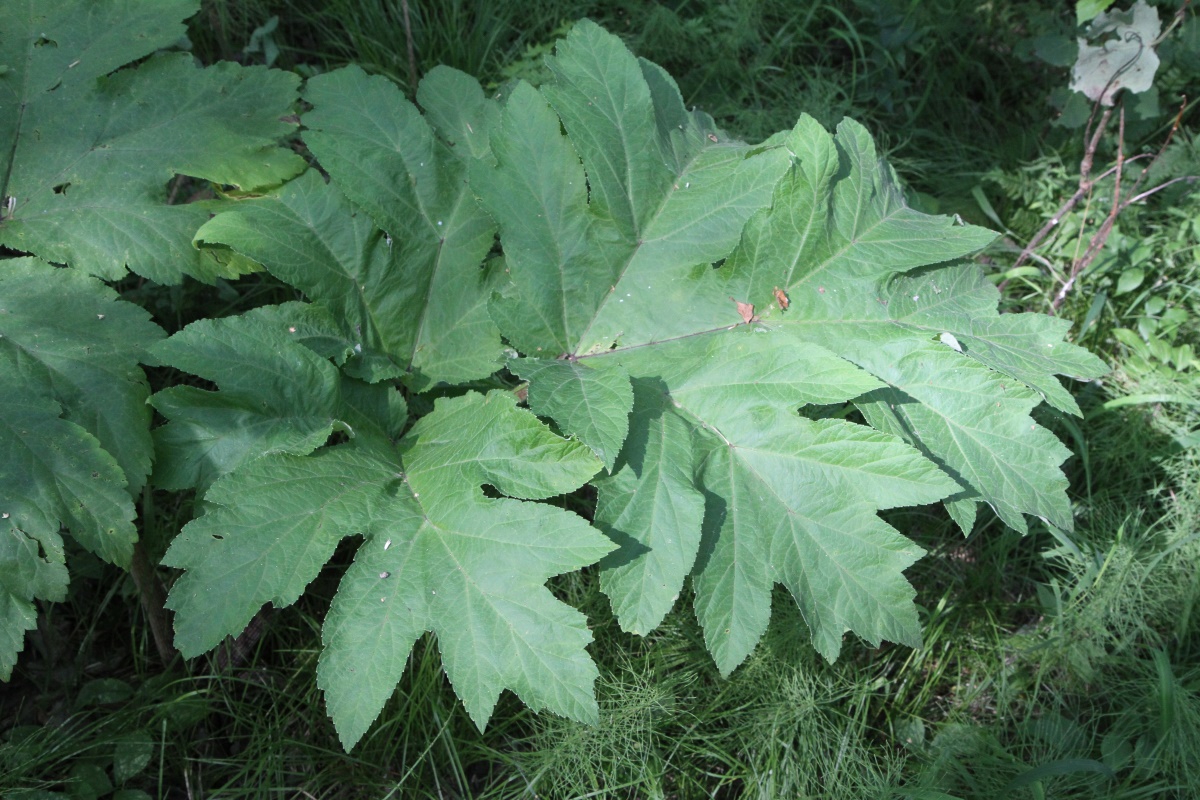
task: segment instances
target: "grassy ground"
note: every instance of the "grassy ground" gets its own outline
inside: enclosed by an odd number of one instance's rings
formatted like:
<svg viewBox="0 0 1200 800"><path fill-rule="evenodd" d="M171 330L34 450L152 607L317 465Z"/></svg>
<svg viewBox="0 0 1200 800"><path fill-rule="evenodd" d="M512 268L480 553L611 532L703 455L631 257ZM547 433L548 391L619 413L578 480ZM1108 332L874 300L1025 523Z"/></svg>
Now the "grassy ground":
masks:
<svg viewBox="0 0 1200 800"><path fill-rule="evenodd" d="M1078 453L1067 465L1078 522L1073 540L1058 540L1042 527L1023 538L988 520L965 540L939 511L921 508L891 520L931 553L909 572L925 617L922 648L848 646L836 665L815 656L791 599L777 595L769 633L752 657L727 680L716 674L685 596L660 629L644 640L619 631L591 573L557 580L554 589L587 614L594 627L602 723L595 728L529 712L507 694L485 733L475 729L446 683L433 640L420 641L399 690L365 740L349 755L341 750L314 682L320 622L339 573L335 562L297 606L260 615L262 635L251 646L163 669L130 578L80 552L69 553L74 581L67 602L47 607L0 705L0 795L7 797L390 797L1135 798L1200 796L1200 386L1194 361L1200 202L1181 184L1124 213L1105 248L1061 306L1082 340L1117 367L1101 384L1073 387L1086 416L1080 421L1046 413L1043 420ZM1053 89L1066 84L1066 71L1029 56L1035 36L1069 30L1071 21L1034 3L949 0L805 4L783 0L410 2L411 61L401 4L387 0L207 0L190 33L197 54L318 71L352 59L404 86L436 63L449 63L496 85L516 75L536 82L547 45L572 19L591 15L675 75L686 98L750 140L791 124L802 110L831 125L848 113L869 125L925 208L971 217L1006 234L984 257L1012 309L1045 311L1101 217L1105 184L1069 215L1030 263L1015 269L1016 253L1077 187L1083 131L1054 122ZM219 289L127 287L167 325L260 304L273 287L254 277ZM1197 77L1185 47L1165 43L1161 113L1130 123L1127 152L1155 151L1164 140L1174 112L1173 92ZM191 513L190 498L147 493L141 508L146 546L156 556ZM1200 173L1193 107L1188 107L1153 180ZM1112 159L1115 136L1098 150L1097 163Z"/></svg>

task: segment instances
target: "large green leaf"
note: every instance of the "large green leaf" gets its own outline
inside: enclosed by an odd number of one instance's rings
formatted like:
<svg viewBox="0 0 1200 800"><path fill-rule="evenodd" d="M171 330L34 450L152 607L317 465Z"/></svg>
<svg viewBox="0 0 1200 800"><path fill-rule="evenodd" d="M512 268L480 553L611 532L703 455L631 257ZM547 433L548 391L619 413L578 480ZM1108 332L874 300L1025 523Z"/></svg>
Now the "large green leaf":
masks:
<svg viewBox="0 0 1200 800"><path fill-rule="evenodd" d="M312 171L265 198L243 202L208 222L196 235L199 242L227 246L263 264L273 274L301 290L335 321L335 333L348 374L372 382L406 376L413 388L424 389L439 381L457 382L484 377L499 367L500 341L480 299L475 310L461 308L463 275L433 272L458 246L460 267L469 270L467 279L475 282L470 293L490 291L488 278L478 265L491 242L492 232L486 221L464 242L426 248L383 233L336 189L325 184L317 173Z"/></svg>
<svg viewBox="0 0 1200 800"><path fill-rule="evenodd" d="M491 305L501 331L525 356L564 356L575 372L590 364L620 364L636 389L629 434L611 477L601 479L596 523L622 547L605 560L602 582L625 629L643 633L657 625L691 572L706 640L723 672L744 660L768 624L771 586L780 582L792 591L820 653L834 659L847 629L872 642L919 640L912 590L901 573L921 552L877 516L877 510L944 499L964 524L984 499L1010 524L1023 530L1026 513L1069 528L1070 516L1059 466L1066 449L1028 417L1040 396L1066 410L1077 410L1054 374L1088 378L1104 370L1098 360L1062 341L1066 325L1026 315L998 316L995 293L969 265L942 266L986 246L993 233L911 210L864 128L847 120L832 136L809 118L755 148L731 140L702 115L685 112L674 85L656 66L635 60L616 38L583 21L549 60L554 80L539 91L521 84L511 92L490 140L490 153L472 166L471 183L499 226L510 281ZM533 406L568 430L580 430L571 414L584 407L593 419L618 418L624 405L547 374L530 374L530 399L553 392L556 403ZM797 408L857 401L873 428L835 419L805 420Z"/></svg>
<svg viewBox="0 0 1200 800"><path fill-rule="evenodd" d="M315 107L303 117L307 143L337 187L385 233L360 231L329 217L358 212L343 201L319 199L309 186L304 198L281 197L286 210L305 231L297 231L317 248L306 263L281 264L269 257L264 263L318 299L326 299L345 314L345 322L363 331L362 347L381 350L397 368L409 373L412 387L421 392L439 381L460 382L486 377L500 366L501 346L498 333L486 310L493 286L481 263L494 243L494 223L478 207L466 182L466 159L472 150L486 151L487 112L479 84L449 69L433 70L423 81L418 95L430 108L430 119L453 127L442 131L431 126L391 82L351 66L310 80L304 98ZM246 237L225 243L241 248ZM334 227L346 227L345 236L334 235ZM368 380L392 376L383 370ZM468 147L456 147L466 135Z"/></svg>
<svg viewBox="0 0 1200 800"><path fill-rule="evenodd" d="M348 443L303 456L275 454L256 459L218 481L205 497L215 509L187 525L163 562L187 570L172 590L168 606L176 610L177 643L185 655L195 655L240 631L264 602L293 603L346 535L367 536L339 589L325 622L319 679L339 734L348 747L357 742L393 691L416 639L425 631L435 631L447 673L475 722L483 728L503 688L512 688L529 706L595 722L597 710L591 686L598 673L584 649L591 638L584 617L555 599L543 584L549 577L593 563L614 546L578 516L555 507L513 499L542 499L578 488L601 467L586 446L557 437L505 392L440 400L395 449L367 448ZM485 483L511 498L489 498L482 492Z"/></svg>
<svg viewBox="0 0 1200 800"><path fill-rule="evenodd" d="M139 493L150 470L153 448L149 433L150 413L145 401L149 393L146 379L138 363L153 344L165 335L142 309L119 300L116 293L98 281L74 270L55 268L30 257L0 261L0 367L9 380L32 397L49 397L61 405L66 418L87 430L116 461L124 473L130 494Z"/></svg>
<svg viewBox="0 0 1200 800"><path fill-rule="evenodd" d="M229 268L189 247L191 236L210 213L199 205L167 205L167 184L177 173L248 190L273 185L300 172L305 162L276 143L296 127L282 119L291 112L299 79L293 74L228 63L199 70L188 53L153 55L133 69L117 69L181 39L184 19L199 8L195 0L144 0L118 4L74 0L53 3L17 0L0 5L0 167L0 244L114 280L129 269L160 282L178 283L185 273L207 281Z"/></svg>
<svg viewBox="0 0 1200 800"><path fill-rule="evenodd" d="M8 678L24 634L34 623L33 599L62 600L67 580L59 527L65 527L82 545L106 560L126 566L136 537L131 493L139 493L150 470L152 452L146 378L137 364L146 347L164 335L144 311L119 299L114 291L81 272L53 267L30 257L0 261L0 373L6 377L0 395L0 528L5 534L0 550L0 678Z"/></svg>
<svg viewBox="0 0 1200 800"><path fill-rule="evenodd" d="M620 368L597 368L567 361L540 359L517 359L509 363L509 370L530 382L528 400L530 409L540 415L554 418L565 432L577 437L591 448L611 471L629 429L628 415L633 405L633 394L628 375Z"/></svg>
<svg viewBox="0 0 1200 800"><path fill-rule="evenodd" d="M998 315L998 295L973 265L940 266L984 244L991 234L907 209L889 169L878 161L869 138L861 127L846 121L832 138L804 118L782 142L790 151L807 154L777 188L773 207L748 224L741 248L729 258L731 292L766 305L776 286L784 288L790 303L787 312L775 308L768 321L851 360L890 385L859 404L872 425L905 438L927 453L964 487L950 508L968 530L974 500L987 501L1006 523L1024 532L1027 513L1069 530L1071 522L1065 479L1058 467L1069 452L1028 416L1040 395L1057 407L1077 413L1077 408L1054 374L1090 379L1106 371L1099 359L1062 340L1068 325L1039 315Z"/></svg>
<svg viewBox="0 0 1200 800"><path fill-rule="evenodd" d="M153 432L159 460L155 469L155 485L177 489L196 487L205 490L214 480L246 461L271 452L307 454L326 442L340 416L340 379L336 368L319 355L293 339L295 327L276 320L280 316L265 308L240 317L197 321L154 347L152 353L166 363L217 384L219 392L192 386L172 386L154 395L150 402L169 422Z"/></svg>

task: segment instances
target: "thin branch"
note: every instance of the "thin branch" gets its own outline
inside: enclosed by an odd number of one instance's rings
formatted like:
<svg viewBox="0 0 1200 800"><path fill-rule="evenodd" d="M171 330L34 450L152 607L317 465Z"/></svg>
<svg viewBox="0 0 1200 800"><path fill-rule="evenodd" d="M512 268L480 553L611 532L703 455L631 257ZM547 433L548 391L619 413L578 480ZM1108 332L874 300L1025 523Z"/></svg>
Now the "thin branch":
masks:
<svg viewBox="0 0 1200 800"><path fill-rule="evenodd" d="M1074 195L1062 206L1030 241L1023 250L1015 263L1014 268L1022 265L1061 221L1064 216L1071 211L1081 198L1090 192L1095 182L1089 178L1093 163L1095 151L1111 117L1112 108L1105 108L1099 123L1091 135L1080 165L1080 176L1078 188Z"/></svg>
<svg viewBox="0 0 1200 800"><path fill-rule="evenodd" d="M1110 211L1097 232L1093 235L1083 256L1073 263L1070 274L1051 303L1052 310L1056 312L1060 308L1066 297L1074 286L1078 277L1094 260L1106 242L1114 226L1117 217L1125 207L1121 202L1121 183L1125 161L1124 147L1125 141L1125 119L1123 103L1118 116L1117 162L1115 168L1114 187Z"/></svg>
<svg viewBox="0 0 1200 800"><path fill-rule="evenodd" d="M1176 183L1183 182L1193 183L1200 180L1200 176L1190 176L1180 176L1167 181L1128 199L1125 205L1129 205L1140 201Z"/></svg>

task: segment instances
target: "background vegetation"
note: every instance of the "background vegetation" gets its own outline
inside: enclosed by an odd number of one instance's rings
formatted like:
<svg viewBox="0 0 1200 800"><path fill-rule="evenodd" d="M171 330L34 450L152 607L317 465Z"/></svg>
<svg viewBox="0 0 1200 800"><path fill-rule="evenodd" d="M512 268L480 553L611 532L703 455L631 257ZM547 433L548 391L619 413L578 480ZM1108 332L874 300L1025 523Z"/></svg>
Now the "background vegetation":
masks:
<svg viewBox="0 0 1200 800"><path fill-rule="evenodd" d="M620 632L591 574L561 579L552 587L593 621L602 721L596 728L528 711L507 695L485 735L476 731L447 684L431 640L419 643L401 688L361 745L348 755L341 750L314 684L320 617L336 584L333 568L292 608L262 612L245 635L203 660L162 664L130 577L79 550L71 552L71 596L45 608L10 684L0 689L0 795L7 797L559 797L1135 798L1200 796L1200 368L1196 355L1200 294L1200 144L1196 103L1182 92L1200 84L1200 22L1187 3L1157 3L1162 18L1180 22L1158 49L1163 60L1153 92L1125 99L1123 130L1114 121L1097 140L1088 189L1065 214L1059 210L1080 189L1089 107L1067 92L1074 10L1020 0L856 0L853 4L764 0L587 1L583 0L206 0L186 43L201 62L268 63L310 75L353 61L393 79L406 90L436 63L457 66L496 88L515 77L539 81L541 57L576 18L591 16L675 76L688 103L704 107L732 132L750 140L791 125L802 110L831 126L847 114L868 125L910 188L913 204L991 226L1005 234L983 257L1012 309L1054 312L1075 321L1075 337L1115 367L1102 382L1072 386L1085 419L1044 417L1078 455L1069 465L1078 522L1074 540L1057 540L1042 528L1023 538L986 519L965 541L940 511L907 512L891 521L931 553L909 572L924 612L925 644L919 650L848 642L841 660L830 666L793 634L794 603L777 602L767 638L729 680L718 677L687 602L646 640ZM200 316L219 316L288 297L265 276L167 288L133 277L119 287L171 332ZM143 542L155 559L191 513L189 498L146 491L141 512ZM1122 210L1093 259L1084 256L1110 211L1118 147L1127 159L1127 183L1149 166L1139 193L1167 184ZM1032 254L1021 252L1053 216L1061 220ZM205 190L180 184L178 203Z"/></svg>

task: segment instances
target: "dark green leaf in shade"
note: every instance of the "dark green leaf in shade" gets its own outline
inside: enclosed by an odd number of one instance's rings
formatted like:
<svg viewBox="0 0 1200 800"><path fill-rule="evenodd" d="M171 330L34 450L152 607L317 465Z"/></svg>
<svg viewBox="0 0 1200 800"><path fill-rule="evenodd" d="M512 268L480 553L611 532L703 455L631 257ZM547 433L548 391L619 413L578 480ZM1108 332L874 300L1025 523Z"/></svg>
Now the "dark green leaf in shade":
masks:
<svg viewBox="0 0 1200 800"><path fill-rule="evenodd" d="M156 393L150 401L169 423L153 431L157 455L154 483L164 488L198 487L202 492L220 476L232 471L244 462L270 452L308 453L325 443L338 421L340 376L333 364L291 338L291 327L259 320L256 311L243 316L198 321L151 348L155 356L165 363L218 385L218 392L187 385L173 386Z"/></svg>
<svg viewBox="0 0 1200 800"><path fill-rule="evenodd" d="M165 335L144 310L120 300L114 290L81 272L53 267L30 257L3 261L0 270L0 372L35 395L51 397L62 406L65 418L85 428L113 456L123 470L131 495L139 493L150 471L153 449L149 431L148 385L138 362L145 358L146 350Z"/></svg>
<svg viewBox="0 0 1200 800"><path fill-rule="evenodd" d="M135 514L121 469L95 438L76 424L59 417L60 409L52 399L7 384L0 388L0 560L0 678L9 678L25 632L34 626L36 611L33 600L64 600L68 580L59 526L66 527L80 544L103 559L127 567L137 535L132 522Z"/></svg>
<svg viewBox="0 0 1200 800"><path fill-rule="evenodd" d="M478 265L491 242L491 229L479 228L485 237L471 242L447 242L444 248L389 236L378 229L368 215L357 209L334 187L326 185L314 170L267 197L242 203L209 221L197 234L197 242L227 246L263 264L274 275L300 289L337 323L328 340L349 374L372 383L406 375L413 388L421 391L440 381L454 383L485 377L500 366L500 340L481 298L475 311L462 305L464 296L489 290L488 278ZM475 288L464 293L463 275L456 284L450 274L437 271L456 245L462 258L474 259L467 278Z"/></svg>
<svg viewBox="0 0 1200 800"><path fill-rule="evenodd" d="M0 85L0 244L109 279L121 278L127 268L162 283L179 283L184 273L208 281L230 269L190 247L188 242L210 212L198 204L168 205L168 182L178 174L248 190L278 184L304 169L304 160L276 143L296 128L285 120L295 100L299 77L285 72L224 62L202 70L188 53L156 54L131 69L117 69L181 38L181 21L197 9L195 2L100 4L82 1L50 4L24 1L0 4L0 62L9 68Z"/></svg>
<svg viewBox="0 0 1200 800"><path fill-rule="evenodd" d="M60 529L65 528L81 545L107 561L126 567L137 538L131 494L140 490L150 469L152 452L146 378L137 364L145 349L163 335L144 310L118 299L115 291L80 271L56 268L30 257L0 261L0 413L0 614L0 678L8 679L23 643L24 632L35 625L35 600L63 600L68 580Z"/></svg>

